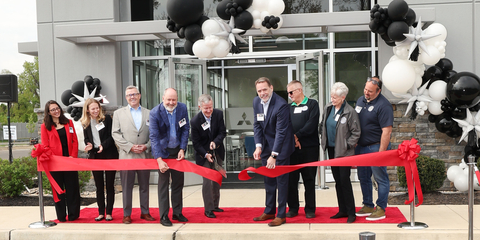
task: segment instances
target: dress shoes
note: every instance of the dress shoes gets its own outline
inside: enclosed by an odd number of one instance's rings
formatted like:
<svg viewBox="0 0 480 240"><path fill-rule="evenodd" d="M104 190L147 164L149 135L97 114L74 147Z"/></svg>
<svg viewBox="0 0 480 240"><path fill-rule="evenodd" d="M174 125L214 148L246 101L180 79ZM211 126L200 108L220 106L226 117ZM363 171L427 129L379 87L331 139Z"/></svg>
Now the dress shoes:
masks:
<svg viewBox="0 0 480 240"><path fill-rule="evenodd" d="M277 217L269 223L268 222L268 226L272 227L279 226L285 223L286 223L286 218L279 218Z"/></svg>
<svg viewBox="0 0 480 240"><path fill-rule="evenodd" d="M176 220L180 222L188 222L188 220L183 214L179 214L177 215L173 215L172 218L174 220Z"/></svg>
<svg viewBox="0 0 480 240"><path fill-rule="evenodd" d="M212 212L214 211L205 211L204 213L206 217L211 218L216 218L216 215Z"/></svg>
<svg viewBox="0 0 480 240"><path fill-rule="evenodd" d="M94 219L96 221L100 221L104 219L104 215L100 215Z"/></svg>
<svg viewBox="0 0 480 240"><path fill-rule="evenodd" d="M132 221L130 216L124 216L122 222L125 224L130 224Z"/></svg>
<svg viewBox="0 0 480 240"><path fill-rule="evenodd" d="M347 223L353 223L356 219L356 215L349 215L347 221Z"/></svg>
<svg viewBox="0 0 480 240"><path fill-rule="evenodd" d="M165 216L161 218L160 223L164 226L168 227L173 226L173 225L169 218L167 217L169 216Z"/></svg>
<svg viewBox="0 0 480 240"><path fill-rule="evenodd" d="M275 215L273 214L268 214L262 213L262 215L258 217L253 218L253 221L263 221L271 219L274 219L275 217Z"/></svg>
<svg viewBox="0 0 480 240"><path fill-rule="evenodd" d="M112 216L107 214L106 218L105 216L105 221L112 221L113 219L113 217Z"/></svg>
<svg viewBox="0 0 480 240"><path fill-rule="evenodd" d="M218 207L214 209L213 212L224 212L224 210L220 208L218 208Z"/></svg>
<svg viewBox="0 0 480 240"><path fill-rule="evenodd" d="M298 212L294 211L289 211L286 213L286 217L290 218L294 217L298 215Z"/></svg>
<svg viewBox="0 0 480 240"><path fill-rule="evenodd" d="M155 217L154 219L150 214L141 214L140 218L145 220L148 221L155 221Z"/></svg>
<svg viewBox="0 0 480 240"><path fill-rule="evenodd" d="M349 215L345 213L341 212L336 213L335 215L330 217L330 219L334 219L343 218L349 217Z"/></svg>
<svg viewBox="0 0 480 240"><path fill-rule="evenodd" d="M312 218L315 218L316 216L314 212L308 212L310 213L306 213L306 218L310 218L308 219Z"/></svg>

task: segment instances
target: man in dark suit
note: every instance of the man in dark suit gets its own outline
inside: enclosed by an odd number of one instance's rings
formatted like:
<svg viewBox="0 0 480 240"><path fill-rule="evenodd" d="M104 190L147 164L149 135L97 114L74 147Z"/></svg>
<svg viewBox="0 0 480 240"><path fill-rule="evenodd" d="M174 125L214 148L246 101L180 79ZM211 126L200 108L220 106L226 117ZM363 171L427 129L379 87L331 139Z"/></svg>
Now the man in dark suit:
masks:
<svg viewBox="0 0 480 240"><path fill-rule="evenodd" d="M254 136L256 148L253 156L255 160L262 160L262 165L269 169L273 169L278 165L289 165L290 161L290 156L295 147L292 125L290 119L290 113L288 103L273 91L273 86L268 78L262 77L255 82L256 89L258 96L254 98L253 102L254 114ZM278 226L286 222L286 206L288 191L288 173L275 178L264 177L266 193L266 207L262 215L253 219L255 221L263 221L273 219L268 225L271 226ZM278 188L278 212L275 218L276 208L276 196Z"/></svg>
<svg viewBox="0 0 480 240"><path fill-rule="evenodd" d="M196 152L195 156L196 164L209 168L215 160L221 166L225 152L223 141L226 135L226 129L223 117L223 111L213 108L213 101L211 96L207 94L202 94L198 100L198 105L201 111L191 119L191 133L193 145ZM211 218L216 218L214 212L223 212L223 209L219 209L220 189L220 185L217 183L206 178L203 178L202 194L204 203L205 216Z"/></svg>
<svg viewBox="0 0 480 240"><path fill-rule="evenodd" d="M153 156L157 159L159 166L158 193L159 204L160 222L163 226L172 226L172 223L168 217L170 205L169 202L169 180L172 179L171 190L172 195L171 198L173 214L172 219L181 222L186 222L189 220L182 214L183 204L184 173L173 169L169 170L168 165L161 159L164 158L182 160L185 156L185 151L188 143L189 127L189 119L186 105L177 101L178 99L177 91L172 88L167 88L163 95L161 103L151 110L150 115L150 139Z"/></svg>

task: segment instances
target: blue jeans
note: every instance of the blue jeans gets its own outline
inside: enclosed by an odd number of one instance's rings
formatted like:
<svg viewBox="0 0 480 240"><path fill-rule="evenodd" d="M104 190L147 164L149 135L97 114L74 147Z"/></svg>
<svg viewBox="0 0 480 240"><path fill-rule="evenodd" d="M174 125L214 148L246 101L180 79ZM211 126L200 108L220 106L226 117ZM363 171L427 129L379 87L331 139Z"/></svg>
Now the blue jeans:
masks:
<svg viewBox="0 0 480 240"><path fill-rule="evenodd" d="M361 167L357 167L357 172L360 183L362 193L363 197L363 205L369 207L374 208L372 193L373 189L371 177L372 173L378 185L378 198L376 204L385 210L387 206L390 185L389 178L386 167L377 167L373 166L369 167ZM380 144L376 144L364 147L357 145L355 152L356 155L377 152L379 151ZM389 143L387 150L390 150L391 146Z"/></svg>

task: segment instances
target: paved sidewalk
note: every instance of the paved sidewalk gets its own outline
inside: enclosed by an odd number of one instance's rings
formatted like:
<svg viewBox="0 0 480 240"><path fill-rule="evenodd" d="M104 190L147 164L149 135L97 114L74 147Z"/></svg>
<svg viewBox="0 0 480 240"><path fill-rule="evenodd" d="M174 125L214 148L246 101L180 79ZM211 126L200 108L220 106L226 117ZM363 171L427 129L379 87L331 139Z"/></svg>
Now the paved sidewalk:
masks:
<svg viewBox="0 0 480 240"><path fill-rule="evenodd" d="M173 239L177 240L192 239L198 240L227 239L259 239L264 240L273 239L277 240L290 239L359 239L359 232L370 231L376 233L376 240L419 239L468 239L468 205L423 205L415 209L415 220L428 224L428 228L420 230L409 230L397 228L397 224L377 224L373 223L363 224L288 224L288 219L286 224L275 228L269 227L265 224L195 224L191 223L181 224L177 223L172 227L164 227L157 222L150 224L86 224L64 223L48 229L30 229L28 224L39 221L39 207L0 207L0 240L49 239L100 239L104 240L139 239L143 240L158 239ZM265 199L264 189L221 189L220 207L263 207ZM184 207L203 207L201 185L184 187ZM328 190L317 190L317 206L336 206L336 200L334 184L330 182ZM480 206L474 206L474 239L480 239ZM157 192L155 184L150 186L150 207L158 207ZM361 191L358 183L354 183L356 206L361 206ZM56 218L54 207L45 207L45 216L47 220ZM409 221L410 211L409 205L397 206ZM138 198L138 187L134 187L133 207L139 207ZM122 208L121 193L116 195L115 207ZM300 193L301 206L303 203L303 188ZM96 207L95 203L88 207ZM317 211L317 215L323 214ZM113 216L117 218L122 216Z"/></svg>

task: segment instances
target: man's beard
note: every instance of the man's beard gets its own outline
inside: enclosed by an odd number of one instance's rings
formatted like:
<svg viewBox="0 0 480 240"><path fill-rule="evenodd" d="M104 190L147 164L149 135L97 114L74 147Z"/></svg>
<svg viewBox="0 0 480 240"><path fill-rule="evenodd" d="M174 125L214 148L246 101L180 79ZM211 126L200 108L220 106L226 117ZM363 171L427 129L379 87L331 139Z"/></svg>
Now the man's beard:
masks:
<svg viewBox="0 0 480 240"><path fill-rule="evenodd" d="M178 105L176 105L172 107L170 107L165 104L164 105L165 109L170 112L174 111L177 106Z"/></svg>

